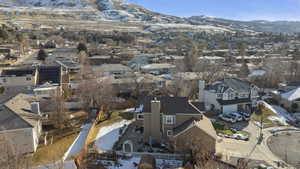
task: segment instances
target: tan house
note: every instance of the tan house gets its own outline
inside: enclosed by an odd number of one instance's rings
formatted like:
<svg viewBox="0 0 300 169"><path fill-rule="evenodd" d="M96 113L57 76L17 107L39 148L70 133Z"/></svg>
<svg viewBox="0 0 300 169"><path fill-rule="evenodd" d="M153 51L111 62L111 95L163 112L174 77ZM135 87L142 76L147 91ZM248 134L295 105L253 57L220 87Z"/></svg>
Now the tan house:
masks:
<svg viewBox="0 0 300 169"><path fill-rule="evenodd" d="M38 146L39 138L41 131L40 113L39 108L39 103L35 102L35 98L32 96L24 94L19 94L8 101L0 107L0 151L3 152L3 151L12 153L16 155L25 154L35 152ZM0 155L0 163L7 158L6 153L2 153L3 156Z"/></svg>
<svg viewBox="0 0 300 169"><path fill-rule="evenodd" d="M204 103L193 103L189 101L187 97L162 97L158 98L150 97L145 97L140 103L138 108L136 110L136 119L139 125L144 128L143 132L144 142L155 143L171 143L175 151L181 152L190 150L191 149L184 144L188 141L195 139L202 145L209 145L210 150L208 151L215 152L216 137L216 133L209 119L208 119L203 115L204 107Z"/></svg>
<svg viewBox="0 0 300 169"><path fill-rule="evenodd" d="M203 154L208 153L212 153L216 152L216 139L217 139L215 130L211 122L207 117L203 116L204 117L200 120L194 119L193 118L187 121L180 126L174 129L174 134L173 138L174 142L174 148L175 152L180 152L182 153L190 149L193 149Z"/></svg>

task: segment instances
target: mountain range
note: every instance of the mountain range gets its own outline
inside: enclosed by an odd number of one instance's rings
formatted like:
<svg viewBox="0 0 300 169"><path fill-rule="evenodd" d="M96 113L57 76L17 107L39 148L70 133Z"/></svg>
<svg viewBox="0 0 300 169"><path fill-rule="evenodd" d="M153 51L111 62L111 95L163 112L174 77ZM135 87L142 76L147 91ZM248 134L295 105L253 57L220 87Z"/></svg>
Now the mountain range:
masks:
<svg viewBox="0 0 300 169"><path fill-rule="evenodd" d="M143 22L148 23L171 24L179 24L202 25L206 25L210 26L232 28L230 29L249 30L259 32L292 33L296 32L300 32L300 22L284 21L265 21L261 20L255 21L239 21L219 18L203 16L194 16L186 18L168 15L163 14L151 11L138 5L131 3L125 2L121 0L1 0L0 5L0 10L6 8L16 10L19 8L25 8L28 10L32 9L41 8L44 10L48 10L66 9L70 10L75 9L89 9L98 11L96 14L98 18L106 20L114 20L130 22Z"/></svg>

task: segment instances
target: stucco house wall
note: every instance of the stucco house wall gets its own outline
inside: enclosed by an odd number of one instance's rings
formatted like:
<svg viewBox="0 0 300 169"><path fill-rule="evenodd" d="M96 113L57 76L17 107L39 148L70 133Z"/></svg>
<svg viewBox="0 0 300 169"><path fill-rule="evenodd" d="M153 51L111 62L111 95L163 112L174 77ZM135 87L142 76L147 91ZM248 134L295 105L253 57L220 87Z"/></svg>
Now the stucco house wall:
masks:
<svg viewBox="0 0 300 169"><path fill-rule="evenodd" d="M217 97L215 93L212 93L208 91L204 91L205 93L205 104L209 107L211 108L212 105L214 105L214 110L221 110L221 106L220 105L217 101L217 100L216 96Z"/></svg>
<svg viewBox="0 0 300 169"><path fill-rule="evenodd" d="M181 134L176 137L173 138L173 140L175 144L175 152L180 152L180 153L184 152L188 152L193 148L200 150L200 153L214 153L216 150L216 139L212 137L205 132L201 129L196 126L192 127L192 128Z"/></svg>
<svg viewBox="0 0 300 169"><path fill-rule="evenodd" d="M13 152L17 152L21 154L30 153L35 152L37 147L38 143L37 133L35 132L33 128L23 128L25 129L20 129L4 131L0 132L0 145L4 145L9 146L8 148L12 150Z"/></svg>
<svg viewBox="0 0 300 169"><path fill-rule="evenodd" d="M17 76L13 77L13 76L11 77L0 77L0 84L3 86L16 86L20 85L25 86L23 85L27 86L25 85L31 86L35 85L35 76Z"/></svg>

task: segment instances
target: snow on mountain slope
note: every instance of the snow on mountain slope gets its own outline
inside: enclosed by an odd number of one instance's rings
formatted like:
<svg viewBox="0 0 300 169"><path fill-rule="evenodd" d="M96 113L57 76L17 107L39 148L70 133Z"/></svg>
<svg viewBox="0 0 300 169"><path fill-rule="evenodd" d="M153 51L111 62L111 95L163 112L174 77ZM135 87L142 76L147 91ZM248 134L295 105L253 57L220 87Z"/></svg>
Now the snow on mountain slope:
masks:
<svg viewBox="0 0 300 169"><path fill-rule="evenodd" d="M2 3L11 6L24 6L28 7L32 6L37 7L64 7L81 8L87 6L87 4L85 0L1 0L4 2L0 2L0 4Z"/></svg>
<svg viewBox="0 0 300 169"><path fill-rule="evenodd" d="M105 19L110 20L133 21L153 22L158 23L156 22L171 23L186 23L185 19L178 17L166 15L150 11L140 6L120 0L0 0L0 5L11 7L15 9L19 7L25 7L30 8L43 7L44 9L59 8L93 8L99 11L98 15L99 15Z"/></svg>

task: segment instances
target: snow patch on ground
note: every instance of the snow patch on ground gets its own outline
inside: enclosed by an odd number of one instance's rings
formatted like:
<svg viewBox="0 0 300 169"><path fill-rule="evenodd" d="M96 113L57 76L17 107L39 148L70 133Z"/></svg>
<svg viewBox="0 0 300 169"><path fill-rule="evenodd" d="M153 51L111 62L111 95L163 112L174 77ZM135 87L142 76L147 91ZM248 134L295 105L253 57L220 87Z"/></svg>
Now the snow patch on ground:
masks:
<svg viewBox="0 0 300 169"><path fill-rule="evenodd" d="M281 124L282 125L287 126L288 125L285 119L281 117L275 116L270 116L267 118L273 122L275 122L275 121Z"/></svg>
<svg viewBox="0 0 300 169"><path fill-rule="evenodd" d="M82 130L71 146L70 146L68 150L64 155L63 160L66 161L64 160L70 159L73 157L71 156L77 155L81 151L83 147L87 136L90 129L92 125L90 124L84 124L86 125L82 126Z"/></svg>
<svg viewBox="0 0 300 169"><path fill-rule="evenodd" d="M8 3L6 4L13 6L26 6L31 7L29 6L44 7L65 7L80 8L84 7L88 4L84 1L80 0L17 0L15 1L8 1Z"/></svg>
<svg viewBox="0 0 300 169"><path fill-rule="evenodd" d="M284 93L280 96L283 98L290 101L296 100L300 98L300 88L296 88L298 89L295 89L286 93Z"/></svg>
<svg viewBox="0 0 300 169"><path fill-rule="evenodd" d="M269 120L273 120L272 119L282 123L284 125L288 125L287 122L287 121L291 121L294 122L295 120L285 109L279 106L275 105L271 105L265 102L263 102L265 106L276 114L278 116L273 116L269 117Z"/></svg>
<svg viewBox="0 0 300 169"><path fill-rule="evenodd" d="M213 26L209 25L199 25L181 24L176 24L162 23L158 23L156 24L150 25L150 27L148 29L151 31L160 30L158 29L175 28L184 28L197 30L201 31L212 32L216 33L217 32L232 32L231 30L226 28Z"/></svg>
<svg viewBox="0 0 300 169"><path fill-rule="evenodd" d="M55 168L64 169L77 169L75 162L72 159L71 161L59 162L58 162L54 164L50 164L42 166L39 166L32 169L51 169L49 168L57 169Z"/></svg>
<svg viewBox="0 0 300 169"><path fill-rule="evenodd" d="M252 72L247 76L249 77L253 77L262 76L267 72L264 70L256 70Z"/></svg>
<svg viewBox="0 0 300 169"><path fill-rule="evenodd" d="M109 126L102 127L99 131L97 135L95 144L98 151L103 152L107 151L112 150L114 143L118 141L119 137L121 136L119 132L122 127L127 126L133 121L126 120L122 120L122 121L115 123ZM123 133L125 130L127 129L123 129Z"/></svg>
<svg viewBox="0 0 300 169"><path fill-rule="evenodd" d="M115 166L113 162L103 161L102 162L103 164L107 164L108 163L112 164L112 166L108 166L107 169L137 169L138 167L134 165L134 163L139 164L141 158L139 157L134 157L128 160L118 160L119 166ZM171 169L181 167L183 163L181 162L183 161L175 160L168 160L156 159L156 164L158 169Z"/></svg>

